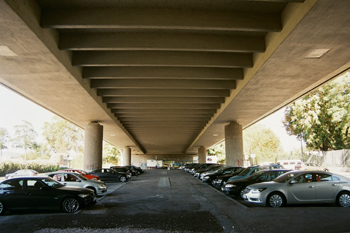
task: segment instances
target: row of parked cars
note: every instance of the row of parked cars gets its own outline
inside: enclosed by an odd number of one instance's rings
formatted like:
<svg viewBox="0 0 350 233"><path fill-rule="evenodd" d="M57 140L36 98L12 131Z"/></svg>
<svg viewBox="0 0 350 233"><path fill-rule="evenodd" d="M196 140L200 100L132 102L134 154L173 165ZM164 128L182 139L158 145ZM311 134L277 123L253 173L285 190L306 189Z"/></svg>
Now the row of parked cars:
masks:
<svg viewBox="0 0 350 233"><path fill-rule="evenodd" d="M339 206L346 207L350 207L350 179L321 169L317 170L296 170L286 169L280 164L269 164L246 167L224 166L216 164L188 164L182 168L187 172L227 194L235 196L253 204L266 205L272 207L281 207L287 204L326 203L335 203Z"/></svg>
<svg viewBox="0 0 350 233"><path fill-rule="evenodd" d="M33 170L20 170L6 175L5 180L0 183L0 216L7 210L32 209L57 209L69 213L73 213L85 207L96 203L96 197L104 195L107 191L107 186L105 182L109 181L116 182L127 182L133 174L135 176L143 173L143 169L133 166L113 166L109 168L98 169L88 172L78 169L66 169L58 171L40 174Z"/></svg>

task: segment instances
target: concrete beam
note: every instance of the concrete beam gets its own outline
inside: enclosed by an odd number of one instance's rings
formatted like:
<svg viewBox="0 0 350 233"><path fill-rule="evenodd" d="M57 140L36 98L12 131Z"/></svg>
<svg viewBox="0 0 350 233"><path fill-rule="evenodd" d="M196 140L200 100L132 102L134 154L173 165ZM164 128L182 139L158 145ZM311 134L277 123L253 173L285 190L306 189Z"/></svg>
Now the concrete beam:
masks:
<svg viewBox="0 0 350 233"><path fill-rule="evenodd" d="M224 103L225 98L221 97L104 97L102 102L109 103L216 103Z"/></svg>
<svg viewBox="0 0 350 233"><path fill-rule="evenodd" d="M76 9L42 9L40 25L45 28L65 29L86 28L111 28L115 29L122 28L147 29L185 29L194 31L198 30L229 31L261 31L265 32L272 31L279 32L282 28L280 20L280 15L268 13L252 13L225 11L185 9L187 10L173 9L157 9L145 8L141 9L133 8L112 8L108 9L104 8L80 8Z"/></svg>
<svg viewBox="0 0 350 233"><path fill-rule="evenodd" d="M103 79L99 80L91 80L91 88L105 88L109 89L118 88L133 88L156 89L189 89L187 90L196 89L234 89L236 85L236 81L219 80L215 81L211 80L199 80L201 81L195 80L157 80L153 79L147 80L143 80L142 82L138 82L134 80L114 80Z"/></svg>
<svg viewBox="0 0 350 233"><path fill-rule="evenodd" d="M174 78L179 79L195 79L232 80L243 80L243 70L239 68L224 68L202 67L201 68L195 67L145 67L129 66L127 67L85 67L83 70L83 77L93 79L105 79L112 78L110 79L123 78L123 79L130 78L136 78L145 79L149 78L156 79L170 79Z"/></svg>
<svg viewBox="0 0 350 233"><path fill-rule="evenodd" d="M100 96L140 96L145 97L149 96L166 97L175 97L179 96L186 97L227 97L231 94L229 89L226 90L222 89L221 90L217 89L191 89L191 91L178 89L98 89L96 93Z"/></svg>
<svg viewBox="0 0 350 233"><path fill-rule="evenodd" d="M107 104L108 108L113 109L218 109L220 106L220 104L199 104L195 103L191 104L177 103L162 103L158 104L146 103L137 103L127 104L120 103L116 104Z"/></svg>
<svg viewBox="0 0 350 233"><path fill-rule="evenodd" d="M249 53L201 52L159 51L77 51L73 53L73 59L72 64L75 66L159 66L182 67L210 67L233 68L249 68L253 66L252 54Z"/></svg>
<svg viewBox="0 0 350 233"><path fill-rule="evenodd" d="M246 52L250 53L257 52L265 52L265 41L263 36L259 37L240 36L230 35L223 35L188 33L151 32L151 33L140 32L138 33L71 33L63 34L60 38L59 48L63 50L114 50L156 50L179 51L190 51L225 52Z"/></svg>

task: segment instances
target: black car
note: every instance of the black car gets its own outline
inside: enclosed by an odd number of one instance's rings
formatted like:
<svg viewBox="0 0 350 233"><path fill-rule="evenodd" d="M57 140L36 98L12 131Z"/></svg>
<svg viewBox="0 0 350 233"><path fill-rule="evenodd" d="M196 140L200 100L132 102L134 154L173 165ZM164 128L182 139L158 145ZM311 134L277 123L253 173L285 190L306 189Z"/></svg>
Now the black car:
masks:
<svg viewBox="0 0 350 233"><path fill-rule="evenodd" d="M232 174L243 170L243 167L233 167L227 166L229 167L223 167L218 170L214 173L204 174L202 173L203 176L202 179L203 182L212 183L212 181L216 179L217 177L226 175L230 175Z"/></svg>
<svg viewBox="0 0 350 233"><path fill-rule="evenodd" d="M68 213L73 213L86 206L91 205L96 203L96 197L93 191L85 188L67 187L49 177L19 177L6 180L0 183L0 214L3 214L7 210L41 209L53 209L62 210Z"/></svg>
<svg viewBox="0 0 350 233"><path fill-rule="evenodd" d="M101 169L97 169L90 172L89 174L96 175L100 177L100 180L105 181L110 181L114 182L118 181L122 182L126 182L131 177L124 171L126 170L120 171L118 171L114 169L110 168L99 168Z"/></svg>
<svg viewBox="0 0 350 233"><path fill-rule="evenodd" d="M248 178L233 180L234 181L229 181L220 189L226 194L232 194L238 197L239 195L242 199L243 197L243 190L249 185L257 183L271 181L283 174L290 171L292 171L288 169L276 169L272 170L262 170L255 173L247 177Z"/></svg>
<svg viewBox="0 0 350 233"><path fill-rule="evenodd" d="M125 165L127 166L111 166L110 168L120 171L123 171L124 168L125 172L126 172L132 175L132 176L136 176L140 174L141 172L134 167L135 166L129 165Z"/></svg>
<svg viewBox="0 0 350 233"><path fill-rule="evenodd" d="M223 167L223 165L219 165L215 164L216 165L212 165L205 168L200 169L195 172L194 177L199 178L200 178L201 174L206 172L215 171L216 171Z"/></svg>
<svg viewBox="0 0 350 233"><path fill-rule="evenodd" d="M240 174L244 169L244 168L241 170L239 170L233 173L229 174L221 175L216 178L212 180L211 185L216 188L219 189L221 189L222 185L226 183L228 179L232 177Z"/></svg>

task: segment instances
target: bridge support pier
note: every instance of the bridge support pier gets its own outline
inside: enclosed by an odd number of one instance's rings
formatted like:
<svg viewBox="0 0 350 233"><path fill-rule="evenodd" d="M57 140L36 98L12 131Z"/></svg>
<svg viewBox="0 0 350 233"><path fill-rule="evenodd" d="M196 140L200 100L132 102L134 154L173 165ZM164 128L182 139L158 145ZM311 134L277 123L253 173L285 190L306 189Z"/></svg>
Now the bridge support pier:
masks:
<svg viewBox="0 0 350 233"><path fill-rule="evenodd" d="M202 146L198 148L198 163L206 163L206 148Z"/></svg>
<svg viewBox="0 0 350 233"><path fill-rule="evenodd" d="M243 166L244 164L243 140L243 133L242 126L236 122L230 122L229 124L225 126L225 141L226 161L226 165L235 166Z"/></svg>
<svg viewBox="0 0 350 233"><path fill-rule="evenodd" d="M131 165L131 148L129 147L125 147L122 152L122 164L123 166L127 166Z"/></svg>
<svg viewBox="0 0 350 233"><path fill-rule="evenodd" d="M87 125L85 129L84 148L84 169L88 171L90 171L102 167L102 155L103 133L103 126L101 125L97 122L92 122Z"/></svg>

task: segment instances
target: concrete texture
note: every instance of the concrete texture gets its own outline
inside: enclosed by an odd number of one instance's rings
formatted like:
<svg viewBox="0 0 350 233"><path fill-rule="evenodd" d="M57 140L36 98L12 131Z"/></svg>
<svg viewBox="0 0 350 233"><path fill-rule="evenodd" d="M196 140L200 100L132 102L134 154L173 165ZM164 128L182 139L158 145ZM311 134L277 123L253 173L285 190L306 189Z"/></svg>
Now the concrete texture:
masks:
<svg viewBox="0 0 350 233"><path fill-rule="evenodd" d="M132 155L149 156L173 155L179 158L195 155L201 146L208 148L224 139L224 127L227 122L236 121L245 128L349 68L350 53L349 38L350 2L343 0L284 0L252 1L230 0L207 1L189 0L167 1L157 0L149 1L137 0L133 1L25 0L0 0L1 47L0 56L0 83L12 89L27 98L83 128L91 121L97 121L104 126L104 139L120 148L131 147ZM323 57L311 59L305 57L315 49L330 49ZM13 52L6 52L6 48Z"/></svg>

